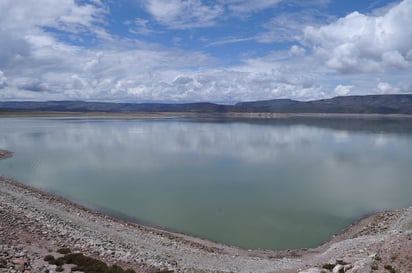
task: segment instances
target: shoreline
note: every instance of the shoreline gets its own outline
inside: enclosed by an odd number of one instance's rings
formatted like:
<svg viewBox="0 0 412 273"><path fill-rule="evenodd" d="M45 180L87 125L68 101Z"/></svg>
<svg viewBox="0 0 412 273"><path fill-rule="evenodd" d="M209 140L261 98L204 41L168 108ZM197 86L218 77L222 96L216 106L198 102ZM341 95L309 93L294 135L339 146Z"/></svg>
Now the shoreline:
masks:
<svg viewBox="0 0 412 273"><path fill-rule="evenodd" d="M181 112L74 112L52 111L0 111L0 118L27 117L54 117L105 118L139 119L162 118L215 118L263 119L275 119L298 118L325 118L360 119L412 119L412 114L384 114L362 113L286 113L264 112Z"/></svg>
<svg viewBox="0 0 412 273"><path fill-rule="evenodd" d="M0 148L0 160L8 158L13 156L13 153L9 151L5 150L1 150Z"/></svg>
<svg viewBox="0 0 412 273"><path fill-rule="evenodd" d="M318 247L307 249L283 250L248 250L217 243L187 235L133 223L103 214L84 207L64 198L50 194L7 178L0 177L0 235L4 236L6 242L0 242L0 273L1 271L1 246L13 237L30 238L25 240L19 240L18 247L24 248L28 255L35 256L32 263L47 268L41 258L50 249L56 250L61 247L69 247L74 251L78 251L103 260L110 264L114 263L133 268L139 272L156 272L170 270L177 272L269 272L310 272L304 269L312 268L312 272L320 272L322 265L329 264L339 265L336 261L341 260L348 264L346 272L370 272L375 257L379 254L382 263L391 262L395 268L405 267L404 271L396 272L412 272L412 207L399 210L380 212L365 216L346 228L340 233ZM411 255L409 262L391 261L394 254L400 256ZM11 152L0 150L0 159L12 156ZM400 254L393 253L399 249ZM8 234L11 230L15 234ZM384 271L384 264L380 267Z"/></svg>

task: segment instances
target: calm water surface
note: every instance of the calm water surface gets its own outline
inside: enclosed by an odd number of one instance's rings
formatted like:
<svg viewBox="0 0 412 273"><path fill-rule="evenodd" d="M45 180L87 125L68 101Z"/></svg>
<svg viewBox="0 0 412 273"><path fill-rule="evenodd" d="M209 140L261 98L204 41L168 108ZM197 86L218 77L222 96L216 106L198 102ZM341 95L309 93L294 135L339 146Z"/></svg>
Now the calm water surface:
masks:
<svg viewBox="0 0 412 273"><path fill-rule="evenodd" d="M404 207L412 203L412 121L336 120L288 120L243 122L235 121L195 121L174 119L133 120L57 118L1 118L0 123L0 147L14 151L14 157L0 161L0 174L44 190L62 195L81 204L130 219L246 248L278 249L314 246L324 241L360 216L378 210Z"/></svg>

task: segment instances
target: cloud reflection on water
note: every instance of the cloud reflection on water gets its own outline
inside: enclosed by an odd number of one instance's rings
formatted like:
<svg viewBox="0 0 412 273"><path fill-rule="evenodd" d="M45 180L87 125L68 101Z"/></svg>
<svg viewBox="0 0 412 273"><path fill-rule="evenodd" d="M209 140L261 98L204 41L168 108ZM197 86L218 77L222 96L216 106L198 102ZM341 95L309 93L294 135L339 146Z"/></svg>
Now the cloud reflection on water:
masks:
<svg viewBox="0 0 412 273"><path fill-rule="evenodd" d="M296 246L301 243L309 245L328 236L364 213L380 209L404 206L409 202L412 186L409 179L412 174L410 170L412 137L410 133L345 129L301 123L289 124L285 123L201 122L174 120L125 120L41 119L35 120L1 119L0 124L0 146L15 151L15 157L0 163L0 173L44 189L58 192L81 202L156 224L214 239L250 247ZM269 242L266 237L273 236L275 229L295 237L296 242L274 236ZM303 224L315 234L313 239L306 239L298 227Z"/></svg>

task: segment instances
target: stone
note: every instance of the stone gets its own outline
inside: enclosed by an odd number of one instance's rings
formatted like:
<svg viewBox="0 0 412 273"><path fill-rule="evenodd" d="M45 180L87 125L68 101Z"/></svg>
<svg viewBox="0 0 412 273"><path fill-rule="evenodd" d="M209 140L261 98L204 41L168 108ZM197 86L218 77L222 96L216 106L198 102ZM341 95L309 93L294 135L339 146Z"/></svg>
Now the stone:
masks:
<svg viewBox="0 0 412 273"><path fill-rule="evenodd" d="M302 271L299 271L299 273L321 273L322 271L322 269L318 268L308 268L310 269L306 269Z"/></svg>
<svg viewBox="0 0 412 273"><path fill-rule="evenodd" d="M14 268L21 272L23 272L26 267L29 263L27 259L23 258L18 258L13 260L14 266L15 264Z"/></svg>
<svg viewBox="0 0 412 273"><path fill-rule="evenodd" d="M353 265L349 264L348 265L344 265L344 272L345 272L353 268Z"/></svg>
<svg viewBox="0 0 412 273"><path fill-rule="evenodd" d="M340 264L339 264L335 266L332 271L334 273L339 273L344 270L344 266Z"/></svg>

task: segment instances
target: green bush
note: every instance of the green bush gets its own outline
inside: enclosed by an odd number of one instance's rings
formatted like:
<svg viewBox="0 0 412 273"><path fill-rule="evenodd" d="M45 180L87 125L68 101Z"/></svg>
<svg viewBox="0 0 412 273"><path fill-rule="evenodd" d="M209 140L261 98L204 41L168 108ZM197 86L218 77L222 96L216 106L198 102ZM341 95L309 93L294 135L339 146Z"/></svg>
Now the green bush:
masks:
<svg viewBox="0 0 412 273"><path fill-rule="evenodd" d="M396 270L390 265L385 265L384 268L390 272L388 273L396 273Z"/></svg>
<svg viewBox="0 0 412 273"><path fill-rule="evenodd" d="M60 272L64 270L62 266L65 264L73 264L74 266L71 270L72 272L77 271L81 271L85 273L137 273L132 269L128 269L124 271L121 267L117 265L107 266L107 264L102 261L86 256L81 253L71 253L69 252L64 255L66 256L55 259L52 255L48 255L43 259L46 261L57 266L56 271ZM68 251L66 249L64 252ZM60 271L58 270L63 269Z"/></svg>
<svg viewBox="0 0 412 273"><path fill-rule="evenodd" d="M59 257L61 258L50 260L52 261L48 261L50 265L51 264L58 266L58 267L64 265L66 262L64 258L65 257Z"/></svg>
<svg viewBox="0 0 412 273"><path fill-rule="evenodd" d="M325 264L321 267L328 270L333 270L333 269L335 266L335 264Z"/></svg>
<svg viewBox="0 0 412 273"><path fill-rule="evenodd" d="M71 252L70 248L62 248L58 250L57 251L57 252L64 255L67 254L71 253Z"/></svg>
<svg viewBox="0 0 412 273"><path fill-rule="evenodd" d="M54 261L54 256L52 255L47 255L44 257L44 261L51 263L50 262L50 261Z"/></svg>

